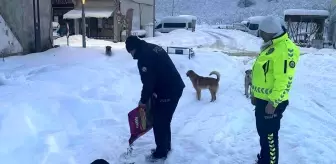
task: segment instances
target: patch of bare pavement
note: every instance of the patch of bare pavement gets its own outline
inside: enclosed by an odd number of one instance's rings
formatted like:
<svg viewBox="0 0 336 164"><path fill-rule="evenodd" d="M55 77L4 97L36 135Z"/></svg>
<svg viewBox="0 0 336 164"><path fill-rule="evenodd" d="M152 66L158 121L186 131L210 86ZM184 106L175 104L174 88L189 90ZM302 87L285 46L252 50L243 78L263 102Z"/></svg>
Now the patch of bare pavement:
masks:
<svg viewBox="0 0 336 164"><path fill-rule="evenodd" d="M217 32L209 31L203 31L216 38L216 42L212 45L208 47L212 48L217 49L219 50L215 50L212 52L221 52L230 56L242 56L255 57L259 55L259 52L248 51L231 46L227 45L226 45L222 42L221 37L223 37L229 39L233 41L235 41L234 38L228 36ZM307 52L302 52L301 55L303 55L307 54ZM201 48L203 46L198 46L198 48Z"/></svg>
<svg viewBox="0 0 336 164"><path fill-rule="evenodd" d="M244 56L253 57L258 56L258 53L256 52L236 52L222 51L213 51L216 52L221 52L230 56Z"/></svg>

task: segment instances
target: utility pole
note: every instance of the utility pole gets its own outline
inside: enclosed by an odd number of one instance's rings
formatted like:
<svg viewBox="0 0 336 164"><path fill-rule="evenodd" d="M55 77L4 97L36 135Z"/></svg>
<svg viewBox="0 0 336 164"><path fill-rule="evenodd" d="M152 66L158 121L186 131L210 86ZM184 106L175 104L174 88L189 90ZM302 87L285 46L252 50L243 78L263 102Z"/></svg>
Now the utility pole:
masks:
<svg viewBox="0 0 336 164"><path fill-rule="evenodd" d="M86 28L85 13L85 0L82 0L82 44L83 48L86 48Z"/></svg>
<svg viewBox="0 0 336 164"><path fill-rule="evenodd" d="M156 23L155 25L155 18L156 20L155 16L156 12L156 8L155 3L156 5L156 0L153 0L153 37L155 37L155 27Z"/></svg>
<svg viewBox="0 0 336 164"><path fill-rule="evenodd" d="M39 0L33 0L33 4L34 18L34 27L35 43L35 52L40 52L41 50L41 38L40 21L40 13Z"/></svg>
<svg viewBox="0 0 336 164"><path fill-rule="evenodd" d="M174 14L174 10L175 4L175 0L173 0L172 7L172 17Z"/></svg>

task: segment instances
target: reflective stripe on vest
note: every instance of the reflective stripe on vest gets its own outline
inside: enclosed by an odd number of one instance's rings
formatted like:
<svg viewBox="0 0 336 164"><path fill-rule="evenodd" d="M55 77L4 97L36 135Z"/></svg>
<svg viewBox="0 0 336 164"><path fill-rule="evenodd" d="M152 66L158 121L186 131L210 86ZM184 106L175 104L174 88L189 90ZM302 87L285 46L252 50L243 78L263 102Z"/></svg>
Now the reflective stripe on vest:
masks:
<svg viewBox="0 0 336 164"><path fill-rule="evenodd" d="M251 87L254 92L260 93L268 95L272 93L272 89L270 89L259 87L252 85L252 87Z"/></svg>

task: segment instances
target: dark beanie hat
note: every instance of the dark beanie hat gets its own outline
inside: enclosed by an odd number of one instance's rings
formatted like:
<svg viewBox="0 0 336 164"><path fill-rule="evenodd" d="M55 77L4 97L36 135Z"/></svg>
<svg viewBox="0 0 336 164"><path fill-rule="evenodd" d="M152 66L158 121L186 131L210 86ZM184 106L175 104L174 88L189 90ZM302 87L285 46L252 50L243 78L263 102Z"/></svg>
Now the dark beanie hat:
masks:
<svg viewBox="0 0 336 164"><path fill-rule="evenodd" d="M126 43L126 50L129 52L135 49L137 49L140 44L141 40L136 36L130 35L132 36L129 36L126 40L125 45Z"/></svg>
<svg viewBox="0 0 336 164"><path fill-rule="evenodd" d="M98 159L94 161L90 164L109 164L106 160L102 159Z"/></svg>

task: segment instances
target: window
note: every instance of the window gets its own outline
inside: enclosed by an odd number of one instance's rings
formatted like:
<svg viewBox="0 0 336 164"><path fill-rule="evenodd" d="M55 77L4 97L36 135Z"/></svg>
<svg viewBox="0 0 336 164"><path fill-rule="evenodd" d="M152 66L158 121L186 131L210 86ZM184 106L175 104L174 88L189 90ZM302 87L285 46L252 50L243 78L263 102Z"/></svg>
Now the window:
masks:
<svg viewBox="0 0 336 164"><path fill-rule="evenodd" d="M157 25L155 29L158 29L162 28L162 24L159 24L158 27Z"/></svg>
<svg viewBox="0 0 336 164"><path fill-rule="evenodd" d="M58 16L54 16L54 22L59 22Z"/></svg>
<svg viewBox="0 0 336 164"><path fill-rule="evenodd" d="M97 19L98 23L97 21L98 25L96 26L100 29L103 28L103 19L99 18Z"/></svg>
<svg viewBox="0 0 336 164"><path fill-rule="evenodd" d="M185 28L186 27L186 23L164 23L164 28Z"/></svg>
<svg viewBox="0 0 336 164"><path fill-rule="evenodd" d="M252 30L258 30L259 26L258 24L251 24L253 23L249 24L249 29Z"/></svg>

